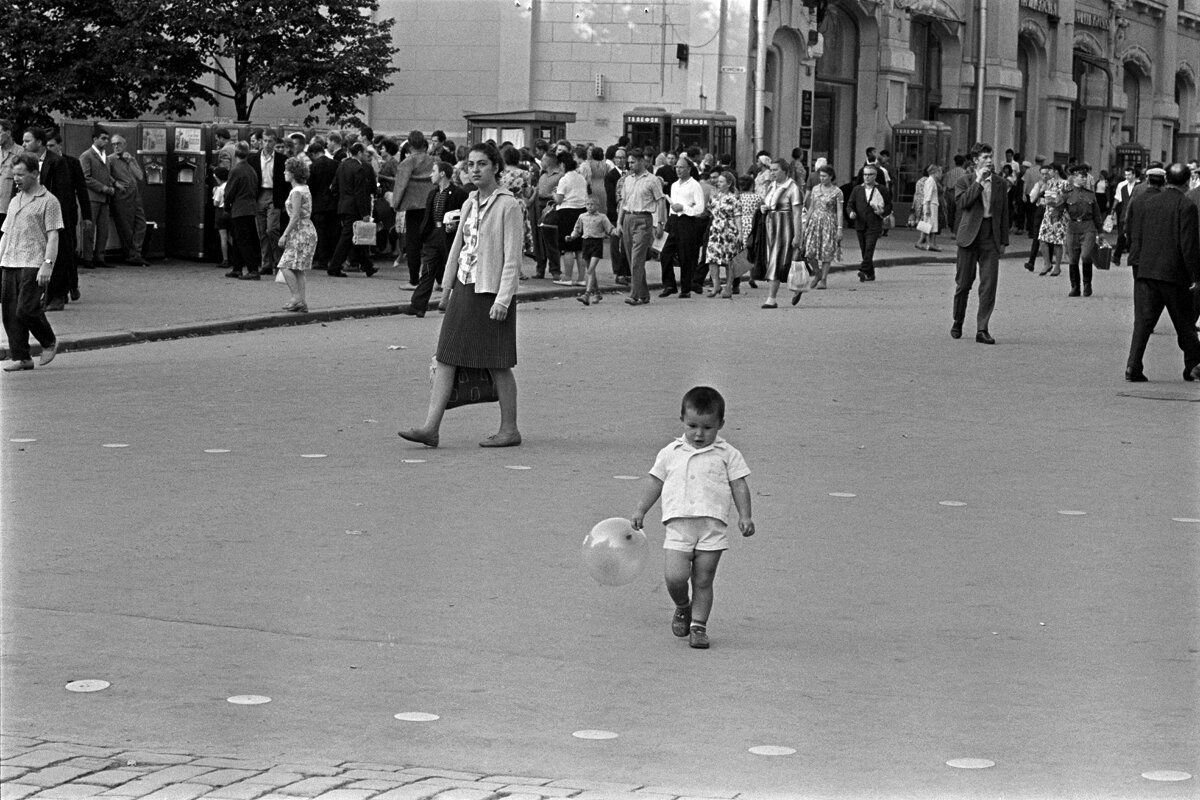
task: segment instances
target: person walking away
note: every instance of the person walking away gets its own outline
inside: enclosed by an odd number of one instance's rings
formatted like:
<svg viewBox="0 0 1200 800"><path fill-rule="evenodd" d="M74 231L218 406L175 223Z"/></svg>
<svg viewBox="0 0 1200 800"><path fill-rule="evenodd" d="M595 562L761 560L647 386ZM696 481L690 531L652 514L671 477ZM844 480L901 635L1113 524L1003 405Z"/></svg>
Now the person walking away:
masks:
<svg viewBox="0 0 1200 800"><path fill-rule="evenodd" d="M646 305L650 300L645 265L651 244L663 231L666 213L666 203L659 179L647 170L645 152L638 147L628 151L627 164L628 170L618 185L618 210L617 227L621 230L622 246L628 257L630 273L630 294L624 301L630 305Z"/></svg>
<svg viewBox="0 0 1200 800"><path fill-rule="evenodd" d="M313 264L314 269L327 270L330 258L340 233L340 228L337 216L337 196L332 186L338 164L326 151L324 142L314 140L307 149L310 165L308 185L312 196L313 206L312 220L317 234L317 244Z"/></svg>
<svg viewBox="0 0 1200 800"><path fill-rule="evenodd" d="M816 169L818 181L809 194L806 203L806 214L804 222L804 252L810 263L819 265L809 286L814 289L826 289L829 270L832 262L842 260L843 212L843 194L835 184L836 176L834 169L825 163Z"/></svg>
<svg viewBox="0 0 1200 800"><path fill-rule="evenodd" d="M497 147L485 142L470 149L467 156L468 177L476 189L463 206L460 223L444 269L442 306L446 312L439 336L434 379L426 419L422 427L400 431L401 438L431 447L438 447L440 425L456 381L458 367L485 369L491 373L500 405L501 421L499 431L478 443L483 447L508 447L521 445L521 435L517 426L517 386L512 368L517 364L515 295L518 288L523 239L521 202L496 182L504 164Z"/></svg>
<svg viewBox="0 0 1200 800"><path fill-rule="evenodd" d="M349 147L349 156L338 164L334 179L333 190L337 198L337 211L340 224L340 234L326 273L332 277L348 277L341 267L350 255L368 278L377 271L371 262L368 245L355 244L353 228L356 221L371 221L372 203L376 184L373 170L367 162L369 155L364 144L357 141Z"/></svg>
<svg viewBox="0 0 1200 800"><path fill-rule="evenodd" d="M725 400L716 389L699 385L686 393L681 404L682 435L660 450L648 475L643 480L641 495L630 518L633 529L643 530L645 516L661 496L663 525L666 529L664 575L669 594L675 606L670 627L674 636L688 639L691 648L706 649L711 645L706 630L713 603L713 582L723 551L729 548L728 519L732 505L738 512L738 529L745 538L757 532L752 518L751 495L747 479L751 473L741 453L718 435L725 422Z"/></svg>
<svg viewBox="0 0 1200 800"><path fill-rule="evenodd" d="M1092 296L1093 254L1103 217L1095 193L1087 188L1087 179L1090 168L1087 163L1079 163L1072 168L1070 185L1064 195L1064 211L1067 221L1067 246L1071 287L1068 297L1079 297L1081 293L1081 279L1080 262L1082 258L1082 296Z"/></svg>
<svg viewBox="0 0 1200 800"><path fill-rule="evenodd" d="M15 192L10 201L0 237L0 311L8 340L10 363L3 366L5 372L34 370L29 341L31 333L42 347L39 364L45 366L53 360L57 351L57 338L45 314L43 293L50 281L58 255L59 233L65 225L58 199L40 184L38 160L31 154L24 153L14 157L12 168Z"/></svg>
<svg viewBox="0 0 1200 800"><path fill-rule="evenodd" d="M452 181L453 166L440 159L434 161L434 190L427 199L424 222L420 231L410 231L408 235L420 236L422 243L422 262L420 279L411 297L409 307L402 309L401 313L420 318L424 317L427 311L435 282L440 280L446 265L450 243L458 228L458 213L468 197L468 193Z"/></svg>
<svg viewBox="0 0 1200 800"><path fill-rule="evenodd" d="M874 254L878 240L883 230L883 218L892 213L892 202L890 193L876 182L877 168L871 164L862 169L862 183L854 187L850 195L848 215L855 227L862 257L861 266L857 274L860 282L875 281Z"/></svg>
<svg viewBox="0 0 1200 800"><path fill-rule="evenodd" d="M118 134L111 137L113 153L109 161L109 168L114 182L115 194L111 201L111 214L124 250L126 263L135 266L144 266L148 263L142 258L147 228L146 219L139 185L146 177L135 156L128 151L125 138Z"/></svg>
<svg viewBox="0 0 1200 800"><path fill-rule="evenodd" d="M1188 169L1184 164L1174 163L1165 172L1166 188L1155 194L1144 194L1134 201L1128 220L1129 260L1134 276L1134 326L1125 373L1126 381L1141 382L1148 380L1143 371L1143 356L1164 307L1172 321L1184 359L1184 381L1200 380L1200 344L1195 327L1195 297L1200 284L1200 218L1196 207L1184 194L1188 179ZM1157 169L1147 171L1149 181L1158 182L1164 180Z"/></svg>
<svg viewBox="0 0 1200 800"><path fill-rule="evenodd" d="M313 204L311 192L306 184L310 174L309 167L305 160L295 155L285 162L285 179L293 186L285 203L289 222L280 238L280 245L283 249L280 257L279 268L283 275L291 294L290 302L283 306L283 310L293 312L307 312L305 277L307 271L311 269L317 245L317 232L311 220Z"/></svg>
<svg viewBox="0 0 1200 800"><path fill-rule="evenodd" d="M422 258L421 231L423 227L427 199L432 192L435 177L433 172L434 164L439 159L429 153L429 144L421 131L414 130L409 133L408 142L410 153L396 168L392 200L396 213L396 221L404 238L403 260L408 269L409 285L415 287L420 281ZM401 258L397 257L394 266L400 266Z"/></svg>
<svg viewBox="0 0 1200 800"><path fill-rule="evenodd" d="M86 226L83 244L84 261L95 267L112 267L105 261L105 252L109 231L109 202L116 192L108 165L109 132L103 126L95 125L92 132L92 146L79 156L88 190L93 226Z"/></svg>
<svg viewBox="0 0 1200 800"><path fill-rule="evenodd" d="M591 194L585 202L585 213L579 217L568 239L581 241L581 259L587 262L585 285L584 292L576 298L585 305L600 302L602 298L598 284L597 269L603 254L603 244L615 228L605 215L600 212L600 199Z"/></svg>
<svg viewBox="0 0 1200 800"><path fill-rule="evenodd" d="M999 269L999 258L1009 241L1009 207L1006 182L993 171L993 151L991 145L979 143L973 147L969 157L973 170L962 177L956 188L956 199L960 220L956 235L957 259L951 338L960 339L970 292L978 273L979 281L976 342L991 345L996 344L989 332L990 318L994 309Z"/></svg>
<svg viewBox="0 0 1200 800"><path fill-rule="evenodd" d="M250 163L251 151L247 142L238 142L235 148L235 163L225 187L223 201L230 218L230 271L224 275L230 278L241 278L258 281L261 262L261 249L259 245L257 222L259 188L258 175Z"/></svg>

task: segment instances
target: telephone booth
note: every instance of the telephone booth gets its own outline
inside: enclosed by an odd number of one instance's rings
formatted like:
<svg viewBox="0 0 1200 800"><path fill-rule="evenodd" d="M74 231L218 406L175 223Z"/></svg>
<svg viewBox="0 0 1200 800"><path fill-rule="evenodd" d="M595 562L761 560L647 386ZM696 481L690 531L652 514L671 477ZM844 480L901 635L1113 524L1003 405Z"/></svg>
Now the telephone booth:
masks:
<svg viewBox="0 0 1200 800"><path fill-rule="evenodd" d="M922 120L906 120L893 127L893 140L891 170L893 202L908 204L912 202L916 183L931 164L938 164L945 170L951 157L950 148L952 129L947 123ZM907 208L903 211L907 216Z"/></svg>
<svg viewBox="0 0 1200 800"><path fill-rule="evenodd" d="M1149 149L1134 141L1133 143L1124 143L1117 145L1115 149L1116 169L1116 174L1122 174L1125 169L1132 167L1140 172L1144 171L1150 160L1150 154Z"/></svg>
<svg viewBox="0 0 1200 800"><path fill-rule="evenodd" d="M566 126L576 121L576 113L540 110L524 110L508 112L484 113L466 113L464 117L468 125L468 146L492 140L498 145L508 142L519 149L523 147L532 148L535 139L542 139L551 142L566 138Z"/></svg>
<svg viewBox="0 0 1200 800"><path fill-rule="evenodd" d="M671 149L677 152L690 147L695 146L718 157L722 155L736 156L736 117L720 111L683 110L671 119Z"/></svg>
<svg viewBox="0 0 1200 800"><path fill-rule="evenodd" d="M629 137L631 148L641 148L659 153L670 146L671 115L662 107L636 107L624 115L624 134Z"/></svg>

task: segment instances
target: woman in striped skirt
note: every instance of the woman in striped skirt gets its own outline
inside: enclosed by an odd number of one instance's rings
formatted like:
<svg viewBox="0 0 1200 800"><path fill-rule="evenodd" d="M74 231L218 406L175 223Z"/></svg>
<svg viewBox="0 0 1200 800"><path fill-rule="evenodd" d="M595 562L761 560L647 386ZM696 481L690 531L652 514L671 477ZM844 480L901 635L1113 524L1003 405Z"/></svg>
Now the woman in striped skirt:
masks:
<svg viewBox="0 0 1200 800"><path fill-rule="evenodd" d="M787 161L776 159L769 166L772 181L764 198L765 220L765 277L770 282L769 295L761 308L768 309L777 308L776 296L781 282L787 279L790 265L797 255L797 246L801 240L802 226L801 222L803 194L796 184L788 175ZM798 301L801 292L797 292L792 304Z"/></svg>

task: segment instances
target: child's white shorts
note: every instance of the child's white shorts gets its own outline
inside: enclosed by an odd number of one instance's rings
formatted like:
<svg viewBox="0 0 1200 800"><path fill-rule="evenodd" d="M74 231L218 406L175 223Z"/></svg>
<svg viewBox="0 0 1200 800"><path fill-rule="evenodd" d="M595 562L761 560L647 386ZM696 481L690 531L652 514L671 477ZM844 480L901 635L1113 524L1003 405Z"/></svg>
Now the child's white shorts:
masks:
<svg viewBox="0 0 1200 800"><path fill-rule="evenodd" d="M677 517L664 522L665 530L664 548L684 552L701 551L716 551L728 549L730 545L726 534L727 526L724 521L711 517Z"/></svg>

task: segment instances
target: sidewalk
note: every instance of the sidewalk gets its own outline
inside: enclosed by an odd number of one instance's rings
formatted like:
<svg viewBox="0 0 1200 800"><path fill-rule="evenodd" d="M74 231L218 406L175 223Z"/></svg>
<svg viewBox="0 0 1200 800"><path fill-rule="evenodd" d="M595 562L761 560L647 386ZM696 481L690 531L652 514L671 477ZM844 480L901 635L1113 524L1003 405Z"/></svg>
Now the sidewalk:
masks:
<svg viewBox="0 0 1200 800"><path fill-rule="evenodd" d="M48 316L61 341L60 353L195 336L371 316L396 315L408 307L411 291L407 287L407 268L394 268L388 260L376 261L380 271L369 279L357 272L344 279L330 278L320 271L310 272L307 289L310 312L301 314L279 310L289 297L286 288L265 275L258 283L227 279L216 265L171 259L140 267L119 266L113 269L80 270L81 299ZM880 268L925 263L954 263L954 247L949 237L942 236L941 253L927 253L914 249L917 232L898 228L878 242L875 265ZM518 303L578 295L579 288L554 286L549 280L531 279L519 284ZM849 272L851 281L859 263L856 237L849 230L843 240L846 262L833 267L832 273ZM603 260L599 269L602 291L615 292L622 289L613 282L610 262ZM647 263L652 289L660 288L658 262ZM1010 257L1024 256L1026 237L1020 236ZM526 258L525 272L532 275L533 263ZM3 343L0 358L7 359L7 342Z"/></svg>

